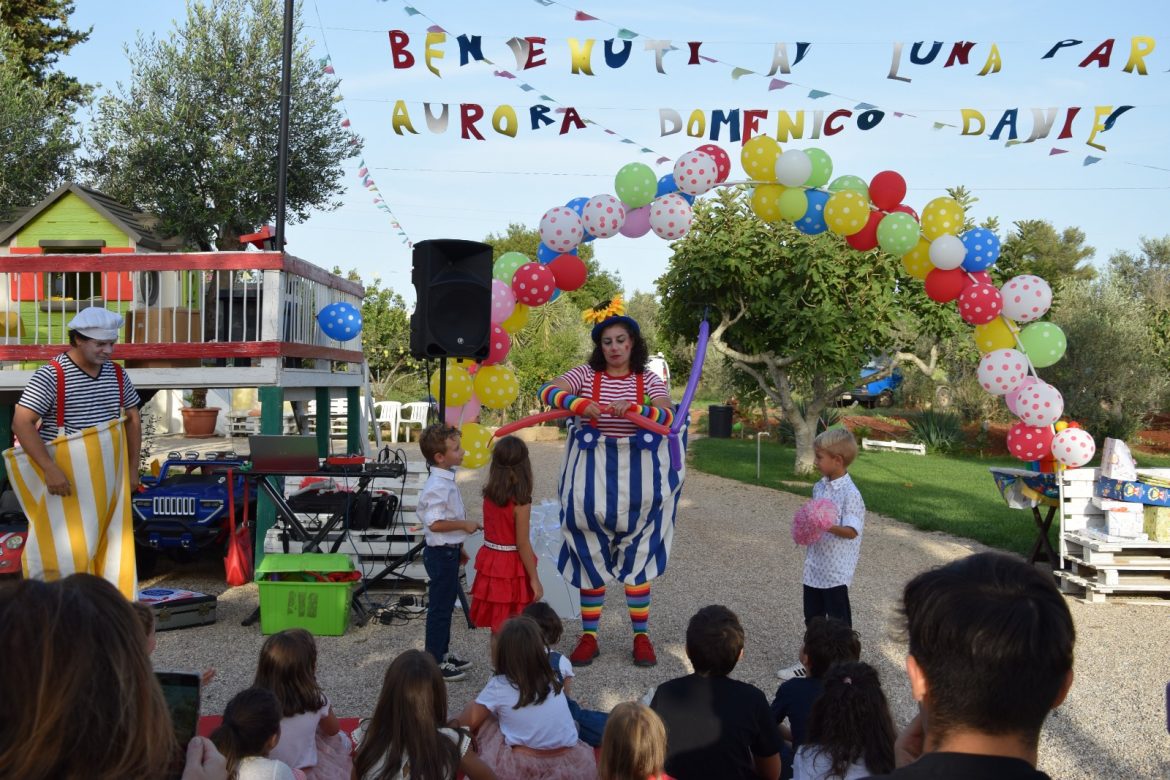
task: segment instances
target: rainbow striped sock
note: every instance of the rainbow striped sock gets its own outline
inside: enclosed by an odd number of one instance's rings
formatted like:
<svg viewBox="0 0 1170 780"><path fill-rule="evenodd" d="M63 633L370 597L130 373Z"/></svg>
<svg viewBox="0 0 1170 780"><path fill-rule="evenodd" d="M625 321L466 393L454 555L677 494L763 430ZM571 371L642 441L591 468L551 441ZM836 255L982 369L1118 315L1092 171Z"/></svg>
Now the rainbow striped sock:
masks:
<svg viewBox="0 0 1170 780"><path fill-rule="evenodd" d="M651 597L651 587L649 582L639 585L625 585L625 596L634 634L648 634L648 620Z"/></svg>
<svg viewBox="0 0 1170 780"><path fill-rule="evenodd" d="M582 630L583 634L590 634L596 637L605 597L606 590L604 586L596 589L580 588L580 597Z"/></svg>

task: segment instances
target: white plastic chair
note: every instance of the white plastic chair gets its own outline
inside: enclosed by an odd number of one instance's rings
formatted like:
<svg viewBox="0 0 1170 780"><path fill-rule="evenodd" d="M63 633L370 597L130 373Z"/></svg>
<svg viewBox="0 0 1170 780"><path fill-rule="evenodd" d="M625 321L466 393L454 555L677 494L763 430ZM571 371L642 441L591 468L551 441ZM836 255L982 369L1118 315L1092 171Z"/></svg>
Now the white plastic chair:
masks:
<svg viewBox="0 0 1170 780"><path fill-rule="evenodd" d="M395 401L385 401L375 403L376 423L379 427L384 429L388 427L390 431L390 443L397 443L398 429L401 413L402 403Z"/></svg>
<svg viewBox="0 0 1170 780"><path fill-rule="evenodd" d="M425 402L412 402L401 405L399 424L407 427L406 435L403 440L410 441L410 434L409 427L412 425L418 425L420 429L420 433L426 425L429 408L429 404Z"/></svg>

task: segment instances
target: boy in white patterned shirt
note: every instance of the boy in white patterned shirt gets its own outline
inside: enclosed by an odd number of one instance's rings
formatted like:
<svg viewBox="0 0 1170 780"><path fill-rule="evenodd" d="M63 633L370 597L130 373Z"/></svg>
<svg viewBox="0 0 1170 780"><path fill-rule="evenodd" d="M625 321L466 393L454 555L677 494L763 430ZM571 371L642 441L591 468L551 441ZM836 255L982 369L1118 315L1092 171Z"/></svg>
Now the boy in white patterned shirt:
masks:
<svg viewBox="0 0 1170 780"><path fill-rule="evenodd" d="M851 626L851 611L848 594L859 556L865 513L862 497L846 471L858 453L857 442L848 430L842 427L827 429L814 439L814 465L823 477L814 485L812 497L831 500L837 509L837 524L827 529L826 534L807 548L803 576L803 607L806 626L816 616L834 617ZM778 671L776 675L782 679L805 677L807 673L803 665L799 663Z"/></svg>

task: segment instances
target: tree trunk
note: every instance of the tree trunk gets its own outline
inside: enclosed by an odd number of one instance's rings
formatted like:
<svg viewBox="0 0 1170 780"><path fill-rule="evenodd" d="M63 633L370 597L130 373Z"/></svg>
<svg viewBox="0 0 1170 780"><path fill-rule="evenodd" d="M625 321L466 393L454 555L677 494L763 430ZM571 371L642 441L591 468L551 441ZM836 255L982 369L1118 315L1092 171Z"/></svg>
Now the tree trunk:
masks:
<svg viewBox="0 0 1170 780"><path fill-rule="evenodd" d="M810 425L807 421L800 420L799 416L794 415L793 424L796 448L794 470L794 474L798 476L805 476L814 473L814 450L813 443L816 433L816 416Z"/></svg>

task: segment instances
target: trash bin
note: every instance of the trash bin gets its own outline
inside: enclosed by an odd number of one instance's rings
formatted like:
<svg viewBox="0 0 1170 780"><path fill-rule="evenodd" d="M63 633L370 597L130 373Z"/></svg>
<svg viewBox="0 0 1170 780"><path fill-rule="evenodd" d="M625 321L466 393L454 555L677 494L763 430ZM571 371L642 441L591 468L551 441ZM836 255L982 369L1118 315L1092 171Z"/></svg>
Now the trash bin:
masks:
<svg viewBox="0 0 1170 780"><path fill-rule="evenodd" d="M732 420L733 410L731 406L727 405L710 405L708 408L709 436L713 438L730 438L732 429Z"/></svg>

